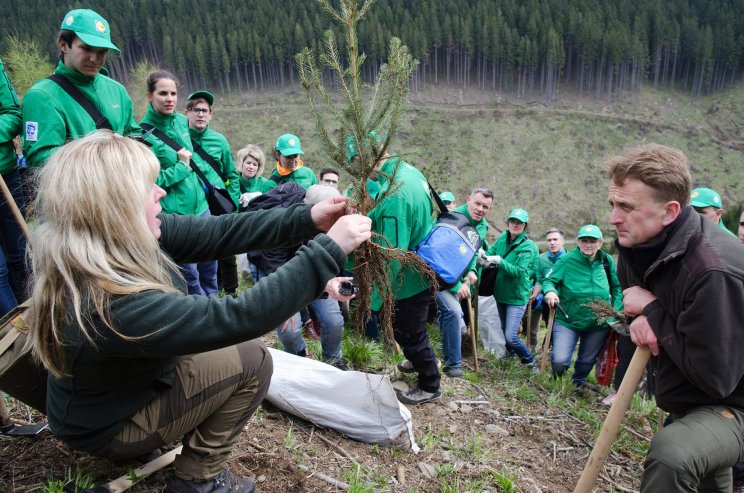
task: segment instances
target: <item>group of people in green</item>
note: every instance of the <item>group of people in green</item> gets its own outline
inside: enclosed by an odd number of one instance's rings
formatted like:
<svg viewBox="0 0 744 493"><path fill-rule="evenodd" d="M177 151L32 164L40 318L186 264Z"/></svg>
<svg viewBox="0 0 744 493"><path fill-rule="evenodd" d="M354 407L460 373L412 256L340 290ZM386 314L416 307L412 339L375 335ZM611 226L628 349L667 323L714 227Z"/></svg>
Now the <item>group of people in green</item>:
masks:
<svg viewBox="0 0 744 493"><path fill-rule="evenodd" d="M237 438L267 392L272 372L272 357L259 338L279 326L280 338L301 309L322 300L347 301L354 297L339 288L352 253L367 240L410 251L431 231L435 216L430 185L418 169L394 155L381 155L368 191L379 199L368 215L355 214L349 197L311 191L320 181L304 161L299 137L288 133L278 136L272 152L277 164L268 178L261 176L267 159L259 146L249 145L237 151L237 163L224 136L209 127L215 98L203 89L189 95L185 115L177 113L178 87L174 75L160 69L147 77L148 110L140 123L135 122L131 101L122 85L106 76L104 64L108 51L115 51L108 22L93 10L77 9L64 15L57 41L61 58L53 76L35 83L20 103L6 75L0 82L3 146L20 132L24 139L23 150L37 186L33 195L37 220L31 235L31 273L17 251L26 247L24 236L3 224L3 249L11 265L27 271L0 279L2 309L25 297L24 284L32 288L28 320L34 356L49 371L46 411L52 431L72 448L120 461L144 456L179 438L184 445L164 491L175 493L254 492L255 482L232 474L225 466ZM721 230L721 196L709 189L691 189L686 157L677 149L651 144L614 158L609 165L611 218L618 234L619 264L602 249L603 235L598 225L585 224L576 231L577 248L566 251L563 232L553 227L544 235L549 249L542 255L528 233L529 213L521 207L510 210L503 230L489 246L486 216L495 201L492 190L475 187L459 207L451 191L440 194L451 212L465 216L485 246L451 289L437 291L420 269L393 261L387 268L393 306L384 306L378 292L373 296L372 311L391 310L393 333L406 358L397 368L418 377L415 385L397 397L412 406L442 399L440 368L426 328L431 303L438 305L445 375L462 377L463 302L479 294L495 298L506 350L535 371L536 326L528 328L527 344L518 335L528 306L543 296L543 313L556 308L551 358L553 376L566 374L578 343L572 381L584 386L609 332L607 317L600 317L587 304L596 301L635 319L630 325L631 341L654 352L657 402L672 412L676 421L653 440L646 463L642 491L697 491L697 484L715 484L718 491L730 490L730 466L744 457L740 439L729 439L720 429L740 437L744 429L743 367L730 350L739 341L730 307L744 304L744 248ZM293 253L270 273L257 274L256 286L230 296L216 297L218 271L224 287L236 283L235 255L289 247ZM277 189L300 187L306 199L285 207L253 211L250 204ZM710 302L714 327L726 337L712 345L720 363L705 348L701 309ZM373 132L359 141L347 140L348 159L353 162L370 149L381 150L381 138ZM24 205L18 171L3 148L2 177ZM215 188L225 192L237 213L212 214L209 193ZM340 174L331 168L322 170L320 182L337 190ZM710 296L719 292L728 304L695 298L698 290ZM289 351L302 355L302 341L285 338ZM0 220L4 221L9 204L3 203ZM738 233L744 244L744 215ZM327 357L338 364L340 350ZM717 460L704 461L714 448Z"/></svg>

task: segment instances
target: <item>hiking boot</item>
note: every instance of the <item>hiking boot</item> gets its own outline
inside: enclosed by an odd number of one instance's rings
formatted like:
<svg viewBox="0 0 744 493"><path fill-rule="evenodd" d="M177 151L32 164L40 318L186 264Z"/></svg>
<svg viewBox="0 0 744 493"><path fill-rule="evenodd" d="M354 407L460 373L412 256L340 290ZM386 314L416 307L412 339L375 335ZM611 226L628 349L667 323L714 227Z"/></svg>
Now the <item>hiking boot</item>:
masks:
<svg viewBox="0 0 744 493"><path fill-rule="evenodd" d="M416 386L406 392L397 393L397 398L401 403L409 405L416 405L431 402L436 402L440 400L442 395L439 389L434 392L428 392L421 389L417 386Z"/></svg>
<svg viewBox="0 0 744 493"><path fill-rule="evenodd" d="M187 480L173 475L167 482L164 493L254 493L255 489L255 483L249 479L236 476L224 468L218 476L210 480L203 481Z"/></svg>
<svg viewBox="0 0 744 493"><path fill-rule="evenodd" d="M601 400L601 404L608 407L612 405L617 395L617 390L613 389L610 394Z"/></svg>
<svg viewBox="0 0 744 493"><path fill-rule="evenodd" d="M452 378L461 378L464 376L464 372L462 368L460 367L444 367L443 372L448 376Z"/></svg>
<svg viewBox="0 0 744 493"><path fill-rule="evenodd" d="M406 359L397 365L398 370L403 373L411 373L415 372L413 365L410 360ZM441 361L436 359L437 369L440 369L442 366Z"/></svg>
<svg viewBox="0 0 744 493"><path fill-rule="evenodd" d="M339 369L343 371L347 371L351 370L351 369L345 359L328 359L324 362Z"/></svg>
<svg viewBox="0 0 744 493"><path fill-rule="evenodd" d="M303 331L306 338L313 340L318 340L320 337L318 332L312 319L308 319L303 325Z"/></svg>

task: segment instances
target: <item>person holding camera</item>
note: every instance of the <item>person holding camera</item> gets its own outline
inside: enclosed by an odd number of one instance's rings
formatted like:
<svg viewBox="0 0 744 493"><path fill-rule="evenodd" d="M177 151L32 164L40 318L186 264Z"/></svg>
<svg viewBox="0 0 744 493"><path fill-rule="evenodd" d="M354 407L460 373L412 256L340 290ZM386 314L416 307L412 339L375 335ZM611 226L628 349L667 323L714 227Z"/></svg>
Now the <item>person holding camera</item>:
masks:
<svg viewBox="0 0 744 493"><path fill-rule="evenodd" d="M170 493L224 491L250 493L256 489L253 481L233 475L225 465L245 425L266 394L273 369L271 354L258 338L315 298L344 265L348 255L371 236L370 220L361 215L346 214L347 199L338 197L310 206L300 205L280 210L206 217L161 213L160 201L167 193L155 183L160 171L158 159L143 144L107 131L99 131L61 147L41 171L37 202L38 222L32 237L32 259L35 282L28 321L34 354L50 372L46 407L51 430L70 447L119 462L144 455L179 439L184 447L173 463L175 470L164 491ZM220 258L250 249L297 244L306 241L292 260L274 274L236 297L209 297L189 295L177 262Z"/></svg>

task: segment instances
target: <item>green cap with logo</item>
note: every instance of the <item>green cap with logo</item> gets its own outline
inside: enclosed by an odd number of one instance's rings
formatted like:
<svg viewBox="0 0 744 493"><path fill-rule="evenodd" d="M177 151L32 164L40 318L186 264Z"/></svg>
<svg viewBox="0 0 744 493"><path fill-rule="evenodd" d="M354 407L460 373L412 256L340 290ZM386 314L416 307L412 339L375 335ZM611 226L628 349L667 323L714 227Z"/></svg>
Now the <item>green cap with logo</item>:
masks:
<svg viewBox="0 0 744 493"><path fill-rule="evenodd" d="M440 196L441 200L445 203L451 203L455 202L455 197L453 193L449 191L445 191L440 194Z"/></svg>
<svg viewBox="0 0 744 493"><path fill-rule="evenodd" d="M529 223L529 215L525 209L519 208L515 208L511 210L507 219L515 219L520 221L524 223Z"/></svg>
<svg viewBox="0 0 744 493"><path fill-rule="evenodd" d="M287 156L299 154L304 154L300 144L300 139L296 135L290 134L283 134L276 140L275 150L280 152L282 155Z"/></svg>
<svg viewBox="0 0 744 493"><path fill-rule="evenodd" d="M61 24L60 29L73 31L82 42L91 47L110 49L120 54L119 48L111 42L109 24L101 15L90 9L75 9L67 13L63 19Z"/></svg>
<svg viewBox="0 0 744 493"><path fill-rule="evenodd" d="M703 208L712 206L719 209L722 208L722 201L720 195L715 191L709 188L694 188L691 193L691 205L694 207Z"/></svg>
<svg viewBox="0 0 744 493"><path fill-rule="evenodd" d="M359 154L359 150L353 135L348 135L345 140L345 146L347 150L349 161L353 160L353 158ZM376 146L380 144L382 140L375 130L369 132L367 142L365 142L365 146L370 142Z"/></svg>
<svg viewBox="0 0 744 493"><path fill-rule="evenodd" d="M577 238L586 238L603 239L602 233L600 229L597 225L592 224L583 225L579 230L577 234Z"/></svg>
<svg viewBox="0 0 744 493"><path fill-rule="evenodd" d="M208 103L210 107L214 105L214 96L209 92L205 90L202 90L191 93L188 97L189 102L190 101L198 98L202 98Z"/></svg>

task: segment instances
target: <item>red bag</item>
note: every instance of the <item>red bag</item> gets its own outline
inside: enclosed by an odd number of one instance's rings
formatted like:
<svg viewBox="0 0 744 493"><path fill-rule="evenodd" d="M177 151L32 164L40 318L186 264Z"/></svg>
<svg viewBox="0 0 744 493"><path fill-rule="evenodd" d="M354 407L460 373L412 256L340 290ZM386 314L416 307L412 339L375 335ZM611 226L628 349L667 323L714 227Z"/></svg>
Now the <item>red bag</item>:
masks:
<svg viewBox="0 0 744 493"><path fill-rule="evenodd" d="M602 349L597 358L595 372L595 376L598 383L605 386L609 386L612 379L613 372L616 367L618 362L617 349L616 345L618 336L614 330L611 330L609 335Z"/></svg>

